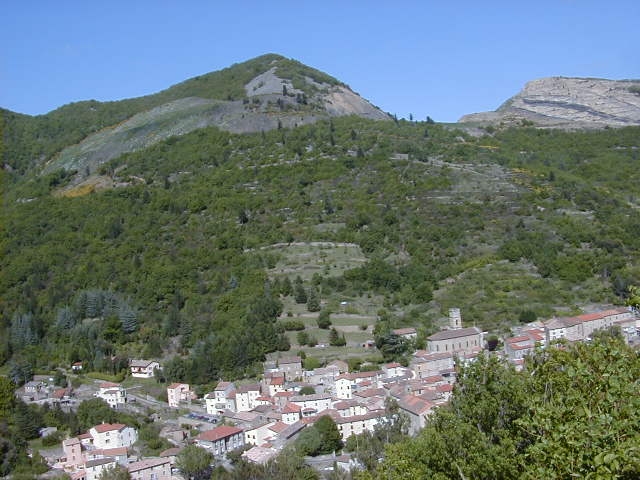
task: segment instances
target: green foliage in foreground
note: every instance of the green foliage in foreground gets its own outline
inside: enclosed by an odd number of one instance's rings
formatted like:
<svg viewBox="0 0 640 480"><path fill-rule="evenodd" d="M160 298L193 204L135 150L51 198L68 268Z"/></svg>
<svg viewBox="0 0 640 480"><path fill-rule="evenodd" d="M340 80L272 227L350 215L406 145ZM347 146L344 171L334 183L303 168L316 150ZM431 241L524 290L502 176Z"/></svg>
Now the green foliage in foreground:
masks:
<svg viewBox="0 0 640 480"><path fill-rule="evenodd" d="M213 462L213 455L206 449L193 445L189 445L180 451L176 458L176 466L188 480L203 480L210 477L211 473L211 465Z"/></svg>
<svg viewBox="0 0 640 480"><path fill-rule="evenodd" d="M460 370L460 380L450 404L437 410L417 438L391 445L387 448L385 460L377 469L360 475L360 479L416 479L423 478L446 479L472 478L477 479L603 478L634 479L640 475L640 417L637 413L640 406L640 360L637 353L626 345L619 335L603 334L591 344L577 344L541 351L528 363L525 371L518 373L494 357L480 357L477 362Z"/></svg>
<svg viewBox="0 0 640 480"><path fill-rule="evenodd" d="M258 464L247 460L239 456L239 450L226 455L233 462L233 468L228 471L220 465L212 472L211 480L244 480L248 479L257 480L269 480L273 479L284 480L317 480L321 477L318 472L304 462L304 458L297 453L293 446L287 446L279 455L263 464Z"/></svg>

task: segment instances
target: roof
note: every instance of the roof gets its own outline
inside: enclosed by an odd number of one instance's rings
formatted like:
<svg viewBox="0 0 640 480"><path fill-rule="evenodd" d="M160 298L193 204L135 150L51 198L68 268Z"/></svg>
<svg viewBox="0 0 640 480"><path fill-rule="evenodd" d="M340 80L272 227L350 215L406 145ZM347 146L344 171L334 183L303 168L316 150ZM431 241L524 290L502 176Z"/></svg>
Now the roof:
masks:
<svg viewBox="0 0 640 480"><path fill-rule="evenodd" d="M355 400L341 400L343 401L336 402L333 406L334 409L338 410L342 410L350 408L359 405L359 403Z"/></svg>
<svg viewBox="0 0 640 480"><path fill-rule="evenodd" d="M127 447L118 447L114 448L102 449L97 449L89 451L87 454L95 456L118 456L127 455L128 449Z"/></svg>
<svg viewBox="0 0 640 480"><path fill-rule="evenodd" d="M260 392L260 386L257 384L248 384L250 385L245 385L237 387L237 393L246 393L254 391L256 391Z"/></svg>
<svg viewBox="0 0 640 480"><path fill-rule="evenodd" d="M250 449L242 453L242 456L248 460L255 463L262 464L275 456L279 453L277 449L266 447L259 446L255 446Z"/></svg>
<svg viewBox="0 0 640 480"><path fill-rule="evenodd" d="M288 428L288 425L280 421L278 421L272 425L268 427L268 429L278 434Z"/></svg>
<svg viewBox="0 0 640 480"><path fill-rule="evenodd" d="M479 328L475 327L470 327L466 328L450 330L445 330L434 334L427 338L430 341L435 341L446 340L481 334L482 332Z"/></svg>
<svg viewBox="0 0 640 480"><path fill-rule="evenodd" d="M348 363L341 360L337 359L328 364L327 367L331 366L335 366L342 370L343 370L348 372Z"/></svg>
<svg viewBox="0 0 640 480"><path fill-rule="evenodd" d="M400 408L416 415L420 415L432 410L433 404L427 401L412 395L408 395L401 398L398 403Z"/></svg>
<svg viewBox="0 0 640 480"><path fill-rule="evenodd" d="M217 385L214 390L216 391L220 391L225 390L229 387L234 385L233 384L232 382L220 381Z"/></svg>
<svg viewBox="0 0 640 480"><path fill-rule="evenodd" d="M284 413L298 413L301 411L301 407L299 405L291 403L287 403L282 409L281 412Z"/></svg>
<svg viewBox="0 0 640 480"><path fill-rule="evenodd" d="M98 433L104 433L110 431L118 431L122 430L127 427L127 425L118 423L119 424L114 424L102 423L104 424L100 424L93 427L96 431Z"/></svg>
<svg viewBox="0 0 640 480"><path fill-rule="evenodd" d="M383 388L375 388L373 389L369 389L361 391L354 392L353 396L356 396L364 398L369 398L378 396L381 397L386 397L386 390Z"/></svg>
<svg viewBox="0 0 640 480"><path fill-rule="evenodd" d="M135 472L146 469L151 468L164 464L170 463L170 459L166 458L149 458L136 462L128 464L127 468L129 472Z"/></svg>
<svg viewBox="0 0 640 480"><path fill-rule="evenodd" d="M99 388L103 389L108 388L116 388L120 387L120 384L109 382L104 382L99 385Z"/></svg>
<svg viewBox="0 0 640 480"><path fill-rule="evenodd" d="M281 392L276 392L274 395L274 397L291 397L294 395L293 392L288 391L285 391Z"/></svg>
<svg viewBox="0 0 640 480"><path fill-rule="evenodd" d="M379 418L385 415L385 410L376 410L374 411L368 412L362 415L356 415L344 417L338 416L334 418L335 423L339 425L342 424L368 420L375 418Z"/></svg>
<svg viewBox="0 0 640 480"><path fill-rule="evenodd" d="M226 438L233 435L242 433L244 431L240 428L228 426L220 426L208 431L202 433L196 437L196 440L208 441L211 442Z"/></svg>
<svg viewBox="0 0 640 480"><path fill-rule="evenodd" d="M291 397L290 400L292 402L302 402L322 400L331 399L331 395L323 393L314 393L316 394L302 395L296 395Z"/></svg>
<svg viewBox="0 0 640 480"><path fill-rule="evenodd" d="M188 384L180 383L172 383L166 388L171 389L184 388L189 389L189 385Z"/></svg>
<svg viewBox="0 0 640 480"><path fill-rule="evenodd" d="M173 447L163 451L158 455L161 457L166 457L175 456L183 449L180 447Z"/></svg>
<svg viewBox="0 0 640 480"><path fill-rule="evenodd" d="M432 375L421 379L422 383L429 384L446 381L442 375Z"/></svg>
<svg viewBox="0 0 640 480"><path fill-rule="evenodd" d="M80 441L77 437L73 437L65 440L63 440L63 446L69 446L77 444L81 443L80 442Z"/></svg>
<svg viewBox="0 0 640 480"><path fill-rule="evenodd" d="M411 327L406 327L408 328L401 328L392 330L392 333L396 335L402 336L403 335L410 335L415 334L417 333L415 328Z"/></svg>
<svg viewBox="0 0 640 480"><path fill-rule="evenodd" d="M130 367L147 367L153 363L158 363L157 361L153 360L140 360L132 359L130 362Z"/></svg>
<svg viewBox="0 0 640 480"><path fill-rule="evenodd" d="M111 457L104 457L106 458L102 458L86 461L85 463L85 467L89 467L88 468L106 464L115 463L115 459Z"/></svg>
<svg viewBox="0 0 640 480"><path fill-rule="evenodd" d="M281 365L286 364L301 363L301 358L298 356L295 356L291 357L287 357L279 358L278 363L281 367Z"/></svg>
<svg viewBox="0 0 640 480"><path fill-rule="evenodd" d="M53 398L60 399L64 397L67 393L67 389L63 388L61 389L57 389L52 393Z"/></svg>
<svg viewBox="0 0 640 480"><path fill-rule="evenodd" d="M414 357L416 357L413 361L423 361L425 362L430 361L434 361L448 359L453 359L453 352L428 352L424 350L420 350L415 352Z"/></svg>

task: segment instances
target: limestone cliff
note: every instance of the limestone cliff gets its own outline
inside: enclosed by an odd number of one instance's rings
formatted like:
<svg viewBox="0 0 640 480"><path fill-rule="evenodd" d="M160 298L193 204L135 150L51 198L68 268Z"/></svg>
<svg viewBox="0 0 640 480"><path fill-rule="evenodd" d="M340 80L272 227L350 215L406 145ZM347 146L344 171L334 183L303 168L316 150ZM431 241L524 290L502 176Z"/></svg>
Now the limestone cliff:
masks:
<svg viewBox="0 0 640 480"><path fill-rule="evenodd" d="M475 113L463 116L459 121L463 123L473 122L488 123L520 123L524 120L533 122L537 125L567 128L601 128L605 126L615 126L640 125L640 80L625 80L621 81L587 78L548 77L528 82L522 91L508 100L494 112Z"/></svg>

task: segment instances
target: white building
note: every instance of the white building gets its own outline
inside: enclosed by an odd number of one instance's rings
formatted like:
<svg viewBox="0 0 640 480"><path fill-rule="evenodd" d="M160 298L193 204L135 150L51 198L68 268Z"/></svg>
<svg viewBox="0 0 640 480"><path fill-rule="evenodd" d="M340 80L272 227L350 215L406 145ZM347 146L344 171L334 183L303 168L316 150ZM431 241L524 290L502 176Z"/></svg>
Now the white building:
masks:
<svg viewBox="0 0 640 480"><path fill-rule="evenodd" d="M137 432L135 428L122 424L110 424L104 423L90 428L89 433L93 440L93 447L101 449L107 449L123 447L128 447L137 441Z"/></svg>
<svg viewBox="0 0 640 480"><path fill-rule="evenodd" d="M239 412L249 411L257 406L256 399L261 396L260 387L258 384L253 384L251 385L244 385L237 388L235 397L236 407L236 411Z"/></svg>
<svg viewBox="0 0 640 480"><path fill-rule="evenodd" d="M359 435L366 431L373 432L381 417L385 415L385 410L376 410L360 415L355 415L346 417L340 416L333 416L334 420L342 437L342 440L346 440L352 435Z"/></svg>
<svg viewBox="0 0 640 480"><path fill-rule="evenodd" d="M208 414L212 415L219 414L223 414L225 410L230 410L234 412L236 411L235 406L235 395L236 389L235 385L231 382L220 381L213 392L208 393L205 397L205 403ZM233 402L228 402L232 396L233 398Z"/></svg>
<svg viewBox="0 0 640 480"><path fill-rule="evenodd" d="M108 382L104 382L99 385L99 389L95 396L102 399L108 403L110 407L116 409L125 404L127 400L126 390L119 384Z"/></svg>
<svg viewBox="0 0 640 480"><path fill-rule="evenodd" d="M312 395L291 396L290 402L301 407L302 416L306 417L309 416L314 416L322 412L331 408L332 400L330 394L310 394Z"/></svg>
<svg viewBox="0 0 640 480"><path fill-rule="evenodd" d="M260 446L264 444L267 440L274 437L274 432L270 429L277 422L273 421L265 421L251 427L247 427L244 431L244 440L245 444L250 444L256 446Z"/></svg>
<svg viewBox="0 0 640 480"><path fill-rule="evenodd" d="M130 360L130 366L131 376L137 378L153 378L155 369L161 368L159 362L151 360Z"/></svg>

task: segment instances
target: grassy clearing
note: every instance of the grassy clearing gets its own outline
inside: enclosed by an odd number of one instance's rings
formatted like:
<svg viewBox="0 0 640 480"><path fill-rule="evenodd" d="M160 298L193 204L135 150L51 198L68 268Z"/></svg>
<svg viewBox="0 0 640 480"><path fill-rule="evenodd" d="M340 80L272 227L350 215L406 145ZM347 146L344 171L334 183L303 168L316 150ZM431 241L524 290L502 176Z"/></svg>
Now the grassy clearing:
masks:
<svg viewBox="0 0 640 480"><path fill-rule="evenodd" d="M269 275L273 277L280 277L289 276L292 280L299 275L304 281L309 281L315 273L325 276L340 276L346 271L360 266L367 261L358 245L326 242L312 242L310 243L298 243L273 245L267 248L279 251L282 255L282 259L277 263L275 268L268 271Z"/></svg>

